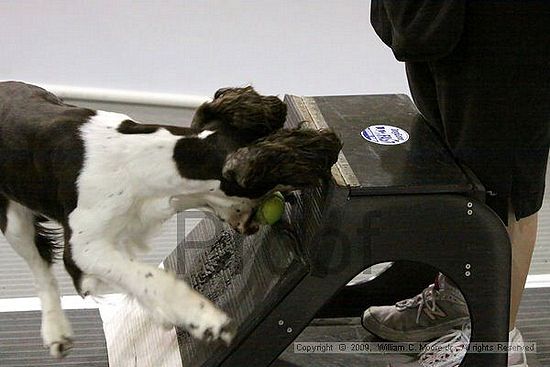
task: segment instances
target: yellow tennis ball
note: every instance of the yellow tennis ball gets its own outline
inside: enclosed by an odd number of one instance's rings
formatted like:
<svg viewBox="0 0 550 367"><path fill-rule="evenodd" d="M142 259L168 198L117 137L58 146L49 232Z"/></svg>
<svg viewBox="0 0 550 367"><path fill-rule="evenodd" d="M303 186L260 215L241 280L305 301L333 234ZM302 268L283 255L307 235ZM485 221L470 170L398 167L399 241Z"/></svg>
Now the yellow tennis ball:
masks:
<svg viewBox="0 0 550 367"><path fill-rule="evenodd" d="M263 224L273 225L280 220L284 212L285 206L284 196L279 192L275 192L261 203L256 213L256 220Z"/></svg>

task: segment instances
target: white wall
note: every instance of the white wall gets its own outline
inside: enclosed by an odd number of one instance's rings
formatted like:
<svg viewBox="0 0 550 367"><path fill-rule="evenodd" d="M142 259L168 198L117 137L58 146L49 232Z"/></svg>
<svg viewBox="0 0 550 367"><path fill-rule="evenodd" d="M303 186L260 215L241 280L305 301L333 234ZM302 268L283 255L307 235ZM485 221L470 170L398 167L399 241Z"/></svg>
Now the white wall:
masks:
<svg viewBox="0 0 550 367"><path fill-rule="evenodd" d="M0 80L11 79L50 84L198 95L211 95L219 86L252 84L264 93L316 95L408 92L402 64L395 61L390 51L377 38L369 22L369 0L154 0L0 0Z"/></svg>

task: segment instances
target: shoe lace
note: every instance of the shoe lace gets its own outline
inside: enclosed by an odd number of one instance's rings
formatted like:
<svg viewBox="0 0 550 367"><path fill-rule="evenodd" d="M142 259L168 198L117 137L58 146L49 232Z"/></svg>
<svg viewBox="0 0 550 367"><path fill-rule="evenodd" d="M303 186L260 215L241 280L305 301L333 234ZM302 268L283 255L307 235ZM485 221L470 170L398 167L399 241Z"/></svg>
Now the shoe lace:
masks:
<svg viewBox="0 0 550 367"><path fill-rule="evenodd" d="M417 310L416 323L418 324L423 310L426 306L430 311L434 312L436 311L437 303L436 303L438 292L434 284L432 284L426 288L418 295L412 298L400 301L396 303L396 308L400 310L407 308L411 308L418 307Z"/></svg>
<svg viewBox="0 0 550 367"><path fill-rule="evenodd" d="M459 366L467 351L471 333L471 322L467 322L463 324L462 329L454 330L448 334L441 337L429 343L419 355L419 364L426 367L454 367Z"/></svg>

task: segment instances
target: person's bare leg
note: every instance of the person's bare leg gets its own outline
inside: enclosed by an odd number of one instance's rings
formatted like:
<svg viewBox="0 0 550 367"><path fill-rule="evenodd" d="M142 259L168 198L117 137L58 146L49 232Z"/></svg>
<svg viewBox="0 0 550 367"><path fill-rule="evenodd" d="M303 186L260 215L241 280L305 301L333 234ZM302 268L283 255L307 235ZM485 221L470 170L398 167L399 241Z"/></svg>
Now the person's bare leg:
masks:
<svg viewBox="0 0 550 367"><path fill-rule="evenodd" d="M509 215L508 231L512 245L511 295L510 312L510 322L509 326L511 331L515 327L516 319L524 288L529 270L537 236L538 218L537 213L517 221L512 211Z"/></svg>

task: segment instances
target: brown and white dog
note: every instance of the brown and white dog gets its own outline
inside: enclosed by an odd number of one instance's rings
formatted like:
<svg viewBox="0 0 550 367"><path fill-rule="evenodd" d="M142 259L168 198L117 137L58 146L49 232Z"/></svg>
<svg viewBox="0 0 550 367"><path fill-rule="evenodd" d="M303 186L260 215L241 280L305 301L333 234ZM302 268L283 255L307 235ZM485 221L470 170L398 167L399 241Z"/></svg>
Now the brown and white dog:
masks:
<svg viewBox="0 0 550 367"><path fill-rule="evenodd" d="M265 195L282 188L291 189L314 185L327 178L341 148L341 142L332 132L282 128L286 115L286 105L275 96L260 96L251 87L220 89L213 100L199 107L190 128L136 123L126 115L71 106L44 89L19 82L2 82L0 86L0 228L17 253L25 259L33 273L42 307L42 338L53 356L63 356L71 346L72 329L61 308L58 286L50 268L57 252L62 250L64 263L80 295L94 294L103 282L116 287L137 299L160 323L181 326L198 339L231 341L234 333L228 316L184 282L162 270L136 261L131 257L134 249L147 247L147 240L162 223L178 211L193 208L207 208L242 234L253 234L260 225L253 219L255 210ZM61 241L43 224L47 221L57 222L62 229Z"/></svg>

